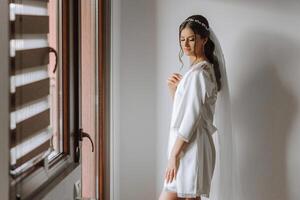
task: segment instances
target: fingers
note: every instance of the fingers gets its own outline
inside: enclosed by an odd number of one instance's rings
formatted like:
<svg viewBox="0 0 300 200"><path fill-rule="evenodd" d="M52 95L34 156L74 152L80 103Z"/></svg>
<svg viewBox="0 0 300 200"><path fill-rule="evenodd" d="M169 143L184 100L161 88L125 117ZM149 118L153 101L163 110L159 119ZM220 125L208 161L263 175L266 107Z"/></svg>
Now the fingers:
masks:
<svg viewBox="0 0 300 200"><path fill-rule="evenodd" d="M169 176L169 171L168 169L165 173L165 179L168 184Z"/></svg>
<svg viewBox="0 0 300 200"><path fill-rule="evenodd" d="M172 170L169 170L167 173L166 181L167 183L171 182L170 179L171 181L172 175Z"/></svg>
<svg viewBox="0 0 300 200"><path fill-rule="evenodd" d="M176 169L174 169L174 178L176 181L176 177L177 173Z"/></svg>
<svg viewBox="0 0 300 200"><path fill-rule="evenodd" d="M172 170L170 174L171 174L170 179L169 177L169 182L172 182L174 177L174 170Z"/></svg>
<svg viewBox="0 0 300 200"><path fill-rule="evenodd" d="M166 82L170 83L175 84L176 82L177 81L172 78L168 78L168 81Z"/></svg>
<svg viewBox="0 0 300 200"><path fill-rule="evenodd" d="M168 183L169 178L170 174L169 176L170 172L168 169L165 174L165 178L167 183Z"/></svg>
<svg viewBox="0 0 300 200"><path fill-rule="evenodd" d="M180 80L182 77L182 75L177 73L173 73L172 77L173 77L178 80Z"/></svg>
<svg viewBox="0 0 300 200"><path fill-rule="evenodd" d="M174 169L170 169L172 170L167 170L165 177L167 183L174 181L172 180L177 178L175 178L176 176L176 170Z"/></svg>
<svg viewBox="0 0 300 200"><path fill-rule="evenodd" d="M175 84L181 80L182 79L182 75L181 75L177 73L174 73L169 77L167 82L170 83Z"/></svg>

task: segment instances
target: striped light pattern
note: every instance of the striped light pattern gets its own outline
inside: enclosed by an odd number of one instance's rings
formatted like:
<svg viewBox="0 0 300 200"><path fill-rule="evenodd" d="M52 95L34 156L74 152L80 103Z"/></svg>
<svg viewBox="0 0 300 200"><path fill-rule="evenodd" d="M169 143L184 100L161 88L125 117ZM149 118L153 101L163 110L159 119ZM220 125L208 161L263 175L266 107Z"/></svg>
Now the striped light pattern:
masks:
<svg viewBox="0 0 300 200"><path fill-rule="evenodd" d="M11 27L10 52L11 65L10 84L11 103L10 110L11 150L10 148L11 174L17 174L27 169L51 153L50 141L52 137L52 130L50 124L50 98L49 87L50 87L48 71L49 56L48 47L49 47L48 38L49 23L47 6L49 1L43 0L39 1L35 0L14 0L10 5L10 23ZM44 123L41 125L38 123Z"/></svg>

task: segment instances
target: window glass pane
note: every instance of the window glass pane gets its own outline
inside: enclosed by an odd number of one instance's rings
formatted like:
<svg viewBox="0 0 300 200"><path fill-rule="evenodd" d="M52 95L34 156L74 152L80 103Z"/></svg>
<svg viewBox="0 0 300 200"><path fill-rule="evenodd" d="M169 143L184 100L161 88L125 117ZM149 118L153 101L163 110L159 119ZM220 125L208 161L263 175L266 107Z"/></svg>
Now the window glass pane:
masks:
<svg viewBox="0 0 300 200"><path fill-rule="evenodd" d="M45 158L51 159L62 152L62 133L61 129L62 125L61 102L62 90L60 77L61 73L59 62L59 34L58 5L58 1L33 1L23 0L10 3L10 18L11 28L10 33L11 37L10 44L10 125L10 154L11 174L15 176L24 172ZM53 71L57 63L56 72Z"/></svg>

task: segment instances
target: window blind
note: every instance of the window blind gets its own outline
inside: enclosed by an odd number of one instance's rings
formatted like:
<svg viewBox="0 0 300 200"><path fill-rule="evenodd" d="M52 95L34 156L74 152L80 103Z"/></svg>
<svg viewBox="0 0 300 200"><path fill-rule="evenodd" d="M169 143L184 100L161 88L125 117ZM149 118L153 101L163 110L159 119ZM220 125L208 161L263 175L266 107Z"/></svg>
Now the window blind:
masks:
<svg viewBox="0 0 300 200"><path fill-rule="evenodd" d="M48 75L49 53L48 35L49 31L49 20L47 6L48 0L11 0L10 5L10 153L11 175L17 175L24 171L43 159L51 153L51 141L52 133L50 123L51 106L50 97L50 80Z"/></svg>

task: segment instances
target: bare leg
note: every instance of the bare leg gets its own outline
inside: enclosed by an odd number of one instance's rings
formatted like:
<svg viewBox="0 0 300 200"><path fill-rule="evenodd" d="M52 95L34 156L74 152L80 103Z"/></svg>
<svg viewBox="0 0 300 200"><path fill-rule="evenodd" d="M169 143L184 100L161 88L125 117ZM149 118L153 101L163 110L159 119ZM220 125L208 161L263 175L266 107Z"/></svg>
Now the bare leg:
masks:
<svg viewBox="0 0 300 200"><path fill-rule="evenodd" d="M169 192L163 191L160 196L159 199L160 200L178 200L177 195L177 193L175 192Z"/></svg>
<svg viewBox="0 0 300 200"><path fill-rule="evenodd" d="M201 200L201 197L191 198L179 198L177 197L177 193L175 192L169 192L163 191L160 196L159 199L160 200Z"/></svg>
<svg viewBox="0 0 300 200"><path fill-rule="evenodd" d="M184 200L201 200L201 197L197 197L195 198L187 198Z"/></svg>

